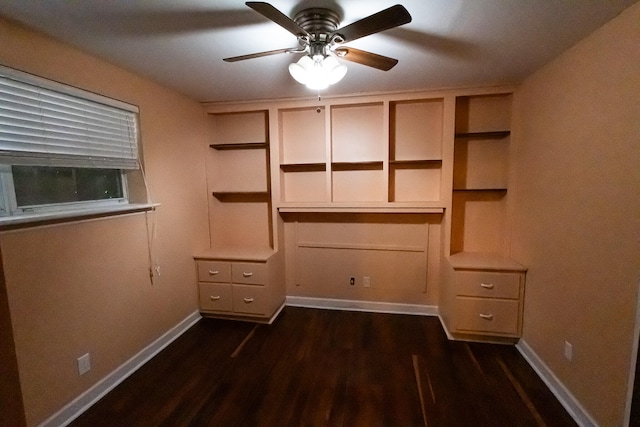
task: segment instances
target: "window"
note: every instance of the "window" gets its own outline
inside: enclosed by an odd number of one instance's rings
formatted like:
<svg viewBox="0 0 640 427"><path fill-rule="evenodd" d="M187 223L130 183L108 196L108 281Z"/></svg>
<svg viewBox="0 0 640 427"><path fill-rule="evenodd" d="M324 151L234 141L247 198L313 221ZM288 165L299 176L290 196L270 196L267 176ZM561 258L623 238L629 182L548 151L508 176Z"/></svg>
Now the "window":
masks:
<svg viewBox="0 0 640 427"><path fill-rule="evenodd" d="M11 216L23 214L114 206L128 203L127 173L139 168L138 150L137 107L5 67L0 66L0 216Z"/></svg>

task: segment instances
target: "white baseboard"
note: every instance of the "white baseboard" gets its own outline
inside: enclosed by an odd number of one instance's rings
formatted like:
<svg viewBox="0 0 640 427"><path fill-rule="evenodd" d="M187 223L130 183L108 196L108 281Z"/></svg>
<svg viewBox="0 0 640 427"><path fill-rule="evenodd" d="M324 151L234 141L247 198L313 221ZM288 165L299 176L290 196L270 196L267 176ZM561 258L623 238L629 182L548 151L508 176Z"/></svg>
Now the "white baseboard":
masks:
<svg viewBox="0 0 640 427"><path fill-rule="evenodd" d="M55 414L41 424L40 427L51 427L66 426L79 416L118 385L195 324L201 317L200 313L197 311L188 316L156 340L113 371L89 389L68 404Z"/></svg>
<svg viewBox="0 0 640 427"><path fill-rule="evenodd" d="M286 306L324 309L354 311L360 311L384 313L399 314L421 315L426 316L438 316L438 310L437 306L409 304L378 302L354 300L332 299L322 298L291 296L286 296Z"/></svg>
<svg viewBox="0 0 640 427"><path fill-rule="evenodd" d="M549 388L563 406L579 426L586 427L598 427L597 423L589 414L580 403L562 383L542 360L522 338L516 346L516 347L521 354L538 375Z"/></svg>

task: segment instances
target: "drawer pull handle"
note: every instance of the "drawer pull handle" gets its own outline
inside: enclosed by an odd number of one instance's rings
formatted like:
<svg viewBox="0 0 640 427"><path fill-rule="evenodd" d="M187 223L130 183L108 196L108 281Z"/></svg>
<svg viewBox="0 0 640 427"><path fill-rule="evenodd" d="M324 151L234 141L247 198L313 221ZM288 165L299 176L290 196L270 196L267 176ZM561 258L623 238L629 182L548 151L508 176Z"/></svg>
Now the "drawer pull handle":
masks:
<svg viewBox="0 0 640 427"><path fill-rule="evenodd" d="M253 273L251 272L243 272L243 277L249 277L253 276Z"/></svg>
<svg viewBox="0 0 640 427"><path fill-rule="evenodd" d="M494 288L494 284L490 283L489 284L485 283L481 283L480 286L483 288L488 289L492 289Z"/></svg>
<svg viewBox="0 0 640 427"><path fill-rule="evenodd" d="M248 304L253 302L255 300L252 298L243 298L243 301Z"/></svg>
<svg viewBox="0 0 640 427"><path fill-rule="evenodd" d="M491 314L482 314L482 312L479 316L483 319L487 320L491 320L493 319L493 315Z"/></svg>
<svg viewBox="0 0 640 427"><path fill-rule="evenodd" d="M221 296L210 296L210 300L213 301L217 301L221 299Z"/></svg>
<svg viewBox="0 0 640 427"><path fill-rule="evenodd" d="M213 271L215 270L209 270L208 273L210 275L215 275L219 274L219 271L217 270Z"/></svg>

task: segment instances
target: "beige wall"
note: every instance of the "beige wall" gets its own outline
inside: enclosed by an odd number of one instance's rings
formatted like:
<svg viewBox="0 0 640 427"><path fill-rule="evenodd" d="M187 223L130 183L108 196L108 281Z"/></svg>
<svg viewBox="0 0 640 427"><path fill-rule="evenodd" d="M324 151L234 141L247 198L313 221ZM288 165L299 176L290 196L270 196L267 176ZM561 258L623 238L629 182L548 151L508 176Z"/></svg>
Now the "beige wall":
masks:
<svg viewBox="0 0 640 427"><path fill-rule="evenodd" d="M206 115L199 104L159 85L0 18L0 64L18 69L128 102L139 106L144 159L152 199L161 204L155 214L140 214L1 233L0 238L8 300L27 423L32 426L45 419L197 309L196 281L192 253L209 247L204 151L206 147ZM152 284L149 279L148 244L147 237L155 221L157 236L152 245L152 258L160 264L161 274ZM77 375L76 358L87 352L91 353L92 371L81 377ZM7 353L3 344L2 361Z"/></svg>
<svg viewBox="0 0 640 427"><path fill-rule="evenodd" d="M598 423L604 426L618 426L623 424L640 274L640 74L640 4L637 4L527 79L517 92L515 110L513 166L515 179L510 185L510 195L513 199L512 257L528 266L524 321L524 340L563 383ZM573 345L573 362L562 358L565 339Z"/></svg>

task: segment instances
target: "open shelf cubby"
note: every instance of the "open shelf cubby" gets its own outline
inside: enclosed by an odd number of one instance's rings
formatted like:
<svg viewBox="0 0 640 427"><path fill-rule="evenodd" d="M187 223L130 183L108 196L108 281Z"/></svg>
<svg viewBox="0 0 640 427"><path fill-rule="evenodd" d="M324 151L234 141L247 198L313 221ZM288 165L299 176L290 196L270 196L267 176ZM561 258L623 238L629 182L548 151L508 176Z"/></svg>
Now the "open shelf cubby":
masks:
<svg viewBox="0 0 640 427"><path fill-rule="evenodd" d="M500 256L505 252L507 200L509 171L508 166L511 113L511 94L497 94L493 95L461 96L456 98L453 180L451 239L450 253L490 253Z"/></svg>
<svg viewBox="0 0 640 427"><path fill-rule="evenodd" d="M388 197L390 202L414 202L437 201L441 199L442 144L443 130L444 99L440 98L431 99L402 101L395 101L390 104L389 177L389 184Z"/></svg>
<svg viewBox="0 0 640 427"><path fill-rule="evenodd" d="M207 155L207 183L210 194L209 211L210 231L212 250L220 251L229 248L244 249L249 251L255 248L273 247L270 181L270 157L268 123L268 112L264 110L254 111L209 114L212 138Z"/></svg>

